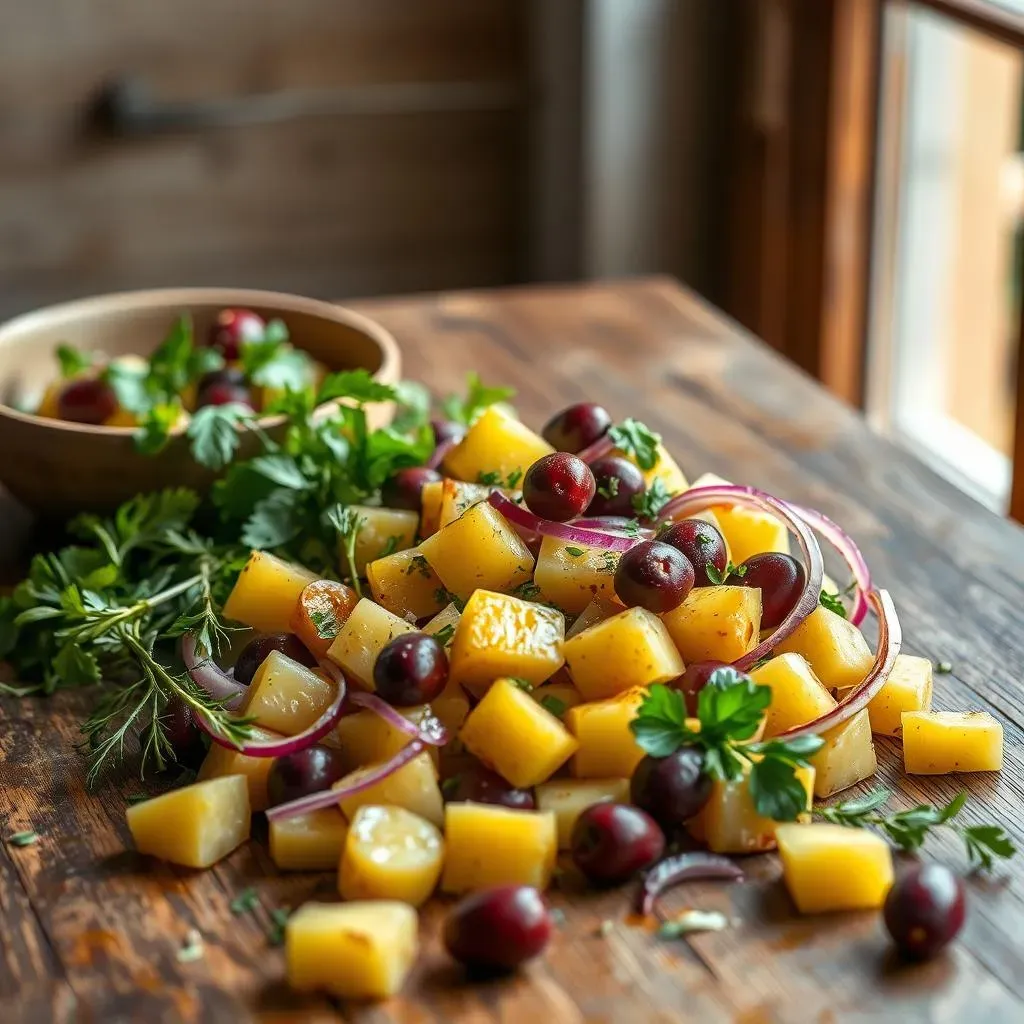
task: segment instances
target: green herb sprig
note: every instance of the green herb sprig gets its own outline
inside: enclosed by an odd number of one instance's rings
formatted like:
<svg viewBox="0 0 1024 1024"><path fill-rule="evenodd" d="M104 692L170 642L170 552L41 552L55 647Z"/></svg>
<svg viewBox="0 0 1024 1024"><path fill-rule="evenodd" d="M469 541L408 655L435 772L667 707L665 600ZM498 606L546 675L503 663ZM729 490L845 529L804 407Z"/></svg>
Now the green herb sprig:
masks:
<svg viewBox="0 0 1024 1024"><path fill-rule="evenodd" d="M659 478L655 478L650 485L643 493L633 496L631 502L633 510L640 519L654 520L669 501L672 496L668 491L663 481Z"/></svg>
<svg viewBox="0 0 1024 1024"><path fill-rule="evenodd" d="M442 404L443 412L448 419L468 426L473 424L489 406L507 401L515 396L515 390L507 387L491 387L483 384L476 372L470 372L467 376L466 393L465 397L449 396Z"/></svg>
<svg viewBox="0 0 1024 1024"><path fill-rule="evenodd" d="M660 435L650 430L645 424L631 417L609 428L608 437L617 449L632 457L640 469L647 471L654 469L657 464L659 456L658 450L661 442Z"/></svg>

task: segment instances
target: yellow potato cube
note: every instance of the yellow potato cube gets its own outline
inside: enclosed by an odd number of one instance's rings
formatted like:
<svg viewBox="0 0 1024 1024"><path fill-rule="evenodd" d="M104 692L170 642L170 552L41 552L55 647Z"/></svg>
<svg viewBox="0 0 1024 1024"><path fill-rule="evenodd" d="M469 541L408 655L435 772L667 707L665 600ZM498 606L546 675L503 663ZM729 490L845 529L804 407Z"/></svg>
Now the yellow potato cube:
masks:
<svg viewBox="0 0 1024 1024"><path fill-rule="evenodd" d="M755 684L769 686L772 691L771 703L767 711L764 735L770 738L791 728L811 722L835 707L837 702L830 692L818 679L802 656L795 654L785 654L774 657L750 673Z"/></svg>
<svg viewBox="0 0 1024 1024"><path fill-rule="evenodd" d="M290 632L290 622L304 587L319 577L302 567L285 561L267 552L254 551L245 565L224 605L223 614L226 619L243 623L261 632L270 633Z"/></svg>
<svg viewBox="0 0 1024 1024"><path fill-rule="evenodd" d="M595 597L576 618L572 625L566 632L566 639L570 639L579 633L621 612L624 607L616 600L607 598Z"/></svg>
<svg viewBox="0 0 1024 1024"><path fill-rule="evenodd" d="M455 631L461 618L461 613L454 603L449 603L427 623L423 627L422 631L437 638L449 652L455 635Z"/></svg>
<svg viewBox="0 0 1024 1024"><path fill-rule="evenodd" d="M625 778L607 779L556 780L538 785L535 792L537 808L541 811L549 811L555 815L559 849L570 849L573 828L582 811L598 803L630 803L630 780Z"/></svg>
<svg viewBox="0 0 1024 1024"><path fill-rule="evenodd" d="M894 880L891 848L882 837L870 831L826 823L778 825L776 837L782 861L785 884L799 911L804 914L846 910L881 908Z"/></svg>
<svg viewBox="0 0 1024 1024"><path fill-rule="evenodd" d="M584 703L570 709L565 716L565 724L579 742L579 749L570 762L571 774L577 778L600 779L632 776L635 767L644 756L644 752L637 744L629 726L647 692L640 688L604 701Z"/></svg>
<svg viewBox="0 0 1024 1024"><path fill-rule="evenodd" d="M438 480L424 485L421 492L421 508L419 532L419 536L424 539L436 532L440 525L440 514L443 495L444 480Z"/></svg>
<svg viewBox="0 0 1024 1024"><path fill-rule="evenodd" d="M251 816L246 778L240 774L198 782L128 807L126 813L127 823L138 851L186 867L207 868L225 857L249 837Z"/></svg>
<svg viewBox="0 0 1024 1024"><path fill-rule="evenodd" d="M856 685L865 677L872 667L875 659L861 631L846 619L820 605L799 625L793 633L776 648L776 654L797 653L805 658L818 678L826 688L840 690Z"/></svg>
<svg viewBox="0 0 1024 1024"><path fill-rule="evenodd" d="M463 600L467 599L478 589L507 592L529 580L533 569L534 559L528 548L510 524L489 503L483 502L469 508L460 518L444 527L421 544L420 550L448 590Z"/></svg>
<svg viewBox="0 0 1024 1024"><path fill-rule="evenodd" d="M498 806L468 802L446 804L445 819L446 854L441 883L443 891L456 894L504 884L526 884L544 890L549 884L557 856L557 829L555 817L551 812L513 810Z"/></svg>
<svg viewBox="0 0 1024 1024"><path fill-rule="evenodd" d="M507 480L512 473L524 474L536 461L554 450L548 443L499 405L492 405L486 409L477 421L472 425L463 439L446 457L443 468L453 476L464 481L476 482L482 474L497 473L501 480Z"/></svg>
<svg viewBox="0 0 1024 1024"><path fill-rule="evenodd" d="M370 562L366 568L366 574L373 598L379 604L401 618L421 619L438 613L447 601L442 583L418 548L410 548Z"/></svg>
<svg viewBox="0 0 1024 1024"><path fill-rule="evenodd" d="M285 929L285 952L288 984L296 991L323 991L342 999L384 999L399 992L419 953L418 918L415 909L400 901L366 901L340 904L306 903L288 919Z"/></svg>
<svg viewBox="0 0 1024 1024"><path fill-rule="evenodd" d="M441 499L437 529L442 528L457 519L469 508L473 505L486 500L493 487L477 483L470 483L449 479L445 479L442 483Z"/></svg>
<svg viewBox="0 0 1024 1024"><path fill-rule="evenodd" d="M613 696L635 687L666 682L680 675L684 669L684 665L663 622L653 613L643 608L635 607L623 611L583 631L564 643L564 654L568 670L577 689L585 701L594 701Z"/></svg>
<svg viewBox="0 0 1024 1024"><path fill-rule="evenodd" d="M243 775L247 782L250 808L253 813L266 810L269 805L267 790L267 780L274 758L249 756L212 742L210 748L197 774L198 781L233 775ZM251 739L255 741L265 741L277 738L280 734L255 726L251 726Z"/></svg>
<svg viewBox="0 0 1024 1024"><path fill-rule="evenodd" d="M956 772L1000 771L1003 766L1003 729L1001 724L986 712L921 712L904 712L902 718L905 771L909 774L944 774Z"/></svg>
<svg viewBox="0 0 1024 1024"><path fill-rule="evenodd" d="M339 750L347 770L351 771L357 768L385 762L409 744L409 736L370 710L366 710L342 717L332 734L322 742ZM402 715L421 728L428 726L437 717L429 705L398 709Z"/></svg>
<svg viewBox="0 0 1024 1024"><path fill-rule="evenodd" d="M349 679L369 690L374 690L373 669L377 657L386 644L399 635L416 631L415 626L367 598L363 598L357 604L346 621L342 625L334 642L326 655L343 669Z"/></svg>
<svg viewBox="0 0 1024 1024"><path fill-rule="evenodd" d="M347 819L352 822L360 808L373 805L398 807L406 810L439 826L444 822L444 806L435 766L430 756L424 752L387 777L359 792L341 800L340 806ZM356 770L334 784L335 789L345 788L373 770L371 766Z"/></svg>
<svg viewBox="0 0 1024 1024"><path fill-rule="evenodd" d="M661 616L684 662L715 660L732 663L755 647L759 643L762 606L760 589L742 586L711 586L692 589L681 605Z"/></svg>
<svg viewBox="0 0 1024 1024"><path fill-rule="evenodd" d="M330 681L275 649L263 662L246 691L240 711L242 715L254 718L260 726L285 735L296 735L310 727L331 704L337 695L336 686Z"/></svg>
<svg viewBox="0 0 1024 1024"><path fill-rule="evenodd" d="M729 782L714 780L708 801L699 813L687 823L686 829L693 838L704 843L714 852L724 854L741 854L767 851L776 848L776 831L781 823L758 814L749 788L749 768L743 779ZM801 816L801 821L809 821L812 804L815 772L813 768L797 768L796 774L806 790L808 813Z"/></svg>
<svg viewBox="0 0 1024 1024"><path fill-rule="evenodd" d="M459 684L449 682L445 689L430 705L434 715L440 720L448 732L450 738L444 752L454 752L453 744L457 747L461 747L461 742L458 738L458 734L469 713L470 706L466 693Z"/></svg>
<svg viewBox="0 0 1024 1024"><path fill-rule="evenodd" d="M611 599L614 595L614 575L621 555L598 548L584 547L564 542L551 537L544 537L539 550L533 580L540 589L542 598L558 607L570 615L581 613L597 598Z"/></svg>
<svg viewBox="0 0 1024 1024"><path fill-rule="evenodd" d="M515 597L478 589L466 604L455 633L450 652L450 678L480 695L499 677L518 677L536 686L551 677L563 665L563 641L564 619L556 610Z"/></svg>
<svg viewBox="0 0 1024 1024"><path fill-rule="evenodd" d="M351 505L351 512L359 518L359 526L355 543L355 562L354 571L360 576L364 575L368 564L384 556L384 552L390 552L406 550L414 545L420 518L415 511L356 505ZM344 567L346 558L342 540L340 555Z"/></svg>
<svg viewBox="0 0 1024 1024"><path fill-rule="evenodd" d="M400 807L386 806L363 806L356 813L349 828L339 871L339 892L346 900L398 900L416 907L425 903L436 887L444 862L444 839L434 824Z"/></svg>
<svg viewBox="0 0 1024 1024"><path fill-rule="evenodd" d="M872 739L869 716L866 707L844 723L822 733L824 745L810 760L816 771L814 786L815 797L824 798L848 788L863 780L871 777L877 769L876 755Z"/></svg>
<svg viewBox="0 0 1024 1024"><path fill-rule="evenodd" d="M460 737L466 749L516 787L528 788L548 779L578 749L578 743L557 718L542 707L525 691L508 679L499 679L489 689L481 701L470 713L460 732Z"/></svg>
<svg viewBox="0 0 1024 1024"><path fill-rule="evenodd" d="M723 505L713 507L718 527L725 538L731 558L736 565L740 564L755 554L774 551L789 553L790 549L787 527L771 514L746 507ZM718 485L729 485L729 481L711 473L706 473L696 480L690 489Z"/></svg>
<svg viewBox="0 0 1024 1024"><path fill-rule="evenodd" d="M570 708L582 703L582 698L577 689L569 682L559 682L557 675L552 681L532 690L532 697L543 707L556 717L562 719Z"/></svg>
<svg viewBox="0 0 1024 1024"><path fill-rule="evenodd" d="M897 737L902 734L902 713L908 711L930 711L933 691L933 674L932 665L929 659L900 654L896 657L893 669L880 690L867 706L873 734Z"/></svg>
<svg viewBox="0 0 1024 1024"><path fill-rule="evenodd" d="M338 809L331 807L269 822L269 842L271 859L280 870L310 871L333 870L339 865L349 825Z"/></svg>

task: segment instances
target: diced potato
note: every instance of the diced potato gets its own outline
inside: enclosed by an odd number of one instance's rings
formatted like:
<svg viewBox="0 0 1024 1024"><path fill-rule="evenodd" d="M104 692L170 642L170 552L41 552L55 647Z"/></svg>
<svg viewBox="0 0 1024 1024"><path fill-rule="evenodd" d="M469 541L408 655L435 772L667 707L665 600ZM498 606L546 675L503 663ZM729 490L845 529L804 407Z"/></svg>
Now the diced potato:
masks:
<svg viewBox="0 0 1024 1024"><path fill-rule="evenodd" d="M444 527L421 544L420 550L448 590L463 600L467 599L478 589L507 592L529 580L533 569L534 559L528 548L510 524L486 501L470 507L460 518Z"/></svg>
<svg viewBox="0 0 1024 1024"><path fill-rule="evenodd" d="M454 637L456 628L461 618L461 613L454 603L449 603L428 622L423 627L422 631L438 638L447 651L450 651Z"/></svg>
<svg viewBox="0 0 1024 1024"><path fill-rule="evenodd" d="M713 780L709 799L697 816L687 822L686 829L695 840L705 843L712 852L724 854L738 854L760 852L774 849L776 845L776 831L781 823L757 814L749 786L749 768L742 779L729 782ZM809 821L812 804L815 772L813 768L798 768L795 773L807 792L807 814L801 816L801 821Z"/></svg>
<svg viewBox="0 0 1024 1024"><path fill-rule="evenodd" d="M411 548L370 562L365 569L371 592L375 601L401 618L420 619L434 615L447 603L447 596L440 580L418 548Z"/></svg>
<svg viewBox="0 0 1024 1024"><path fill-rule="evenodd" d="M754 648L759 642L762 610L761 591L756 588L741 586L711 586L692 589L682 604L661 616L684 662L713 660L732 663Z"/></svg>
<svg viewBox="0 0 1024 1024"><path fill-rule="evenodd" d="M306 903L288 919L285 929L285 951L288 983L296 991L323 991L342 999L383 999L398 993L419 953L418 918L415 909L400 901L366 901L340 904Z"/></svg>
<svg viewBox="0 0 1024 1024"><path fill-rule="evenodd" d="M643 608L635 607L623 611L583 631L564 643L564 654L568 670L578 691L586 701L594 701L613 696L635 687L666 682L680 675L684 669L684 665L663 622L653 613Z"/></svg>
<svg viewBox="0 0 1024 1024"><path fill-rule="evenodd" d="M366 689L374 690L373 668L380 651L395 637L415 631L415 626L367 598L362 598L341 628L336 639L328 651L328 657L342 668L348 677Z"/></svg>
<svg viewBox="0 0 1024 1024"><path fill-rule="evenodd" d="M816 719L836 706L836 700L818 679L802 656L790 653L774 657L750 673L754 683L772 688L772 700L767 712L764 735L770 738L797 726L803 725Z"/></svg>
<svg viewBox="0 0 1024 1024"><path fill-rule="evenodd" d="M616 601L608 598L595 597L576 618L572 625L566 632L566 639L570 639L591 626L595 625L623 611L623 606Z"/></svg>
<svg viewBox="0 0 1024 1024"><path fill-rule="evenodd" d="M466 749L516 787L528 788L548 779L578 749L578 743L557 718L542 707L525 691L508 679L499 679L489 689L481 701L470 713L460 732L460 737Z"/></svg>
<svg viewBox="0 0 1024 1024"><path fill-rule="evenodd" d="M564 718L565 714L569 709L582 703L582 697L570 681L562 682L557 681L557 675L548 684L532 689L532 698L558 718Z"/></svg>
<svg viewBox="0 0 1024 1024"><path fill-rule="evenodd" d="M362 577L369 563L384 556L385 551L392 552L406 550L414 545L420 518L415 511L356 505L351 505L351 511L360 521L355 543L355 572ZM344 565L346 557L342 542L341 558Z"/></svg>
<svg viewBox="0 0 1024 1024"><path fill-rule="evenodd" d="M271 652L261 665L246 691L240 711L242 715L254 718L259 725L285 735L296 735L310 727L338 696L335 684L277 650Z"/></svg>
<svg viewBox="0 0 1024 1024"><path fill-rule="evenodd" d="M434 534L440 526L440 513L443 494L443 479L425 484L421 491L421 507L419 536L424 539Z"/></svg>
<svg viewBox="0 0 1024 1024"><path fill-rule="evenodd" d="M465 481L476 482L482 474L497 473L501 480L507 480L510 474L525 473L533 463L554 450L548 443L500 406L492 405L486 409L477 421L472 425L463 439L445 458L444 467L452 476Z"/></svg>
<svg viewBox="0 0 1024 1024"><path fill-rule="evenodd" d="M815 797L824 798L848 788L863 780L871 777L877 769L876 755L872 739L869 716L866 707L844 723L822 733L824 745L810 760L816 771L814 783Z"/></svg>
<svg viewBox="0 0 1024 1024"><path fill-rule="evenodd" d="M336 638L341 626L347 619L360 599L354 589L341 582L323 579L309 584L302 590L291 619L291 630L317 658L324 658Z"/></svg>
<svg viewBox="0 0 1024 1024"><path fill-rule="evenodd" d="M404 809L439 826L444 822L443 798L437 779L437 772L431 757L424 752L390 775L360 792L341 799L340 807L351 823L360 808L375 805L384 806L388 805ZM374 769L370 766L356 770L334 784L336 790L350 785Z"/></svg>
<svg viewBox="0 0 1024 1024"><path fill-rule="evenodd" d="M731 558L736 565L740 564L755 554L774 551L789 553L790 549L787 528L782 522L769 513L741 506L722 505L713 507L719 528L726 540ZM729 485L729 481L711 473L705 473L693 483L690 489L719 485Z"/></svg>
<svg viewBox="0 0 1024 1024"><path fill-rule="evenodd" d="M626 778L603 779L557 780L537 785L535 793L537 808L541 811L549 811L555 815L559 849L570 849L572 831L577 819L585 809L599 803L630 803L630 781Z"/></svg>
<svg viewBox="0 0 1024 1024"><path fill-rule="evenodd" d="M1001 724L986 712L921 712L904 712L902 718L905 771L909 774L943 774L956 772L1001 771L1003 764L1003 729Z"/></svg>
<svg viewBox="0 0 1024 1024"><path fill-rule="evenodd" d="M493 487L477 483L471 483L449 479L445 479L442 483L441 500L438 523L438 529L444 527L460 517L467 509L473 505L486 500Z"/></svg>
<svg viewBox="0 0 1024 1024"><path fill-rule="evenodd" d="M563 664L563 616L553 609L512 596L481 589L476 591L466 604L455 633L450 652L450 678L466 686L474 693L481 694L499 677L518 677L536 686L551 677Z"/></svg>
<svg viewBox="0 0 1024 1024"><path fill-rule="evenodd" d="M930 711L933 691L933 672L931 662L925 658L901 654L896 657L893 669L880 690L867 706L873 734L897 737L902 734L902 713L908 711Z"/></svg>
<svg viewBox="0 0 1024 1024"><path fill-rule="evenodd" d="M450 738L444 752L455 752L448 749L454 745L461 746L458 734L469 713L470 705L466 693L459 684L449 682L441 694L431 702L431 708L434 714L442 723L448 732Z"/></svg>
<svg viewBox="0 0 1024 1024"><path fill-rule="evenodd" d="M629 726L647 692L639 688L604 701L584 703L570 709L565 716L565 723L579 742L579 749L570 762L571 774L577 778L600 779L630 776L645 753L637 744Z"/></svg>
<svg viewBox="0 0 1024 1024"><path fill-rule="evenodd" d="M523 884L545 889L549 884L557 856L557 830L555 816L550 812L513 810L498 806L468 802L456 802L445 805L446 854L441 886L445 892L457 894L504 884Z"/></svg>
<svg viewBox="0 0 1024 1024"><path fill-rule="evenodd" d="M52 382L48 385L41 398L35 414L40 417L58 419L60 418L59 407L59 399L66 380L60 379Z"/></svg>
<svg viewBox="0 0 1024 1024"><path fill-rule="evenodd" d="M242 774L200 781L128 807L126 813L127 823L138 851L187 867L206 868L219 861L249 838L251 813L248 797L248 781Z"/></svg>
<svg viewBox="0 0 1024 1024"><path fill-rule="evenodd" d="M861 631L846 619L822 606L818 606L796 629L790 636L777 646L776 653L798 653L805 658L820 681L828 688L841 690L859 683L871 669L875 659Z"/></svg>
<svg viewBox="0 0 1024 1024"><path fill-rule="evenodd" d="M422 905L434 891L441 873L444 857L444 840L434 824L400 807L388 806L362 806L352 820L342 856L339 875L339 892L346 900L398 900L416 907Z"/></svg>
<svg viewBox="0 0 1024 1024"><path fill-rule="evenodd" d="M804 914L845 910L881 908L894 880L891 850L887 842L875 832L827 823L778 825L776 837L782 861L785 884L799 911Z"/></svg>
<svg viewBox="0 0 1024 1024"><path fill-rule="evenodd" d="M336 869L340 861L348 829L347 821L337 808L331 807L269 822L269 841L271 858L280 870L315 871Z"/></svg>
<svg viewBox="0 0 1024 1024"><path fill-rule="evenodd" d="M267 778L274 759L269 757L252 757L213 742L196 776L198 781L233 775L243 775L247 782L250 808L253 813L266 810L269 805L267 789ZM278 738L280 734L252 725L250 738L255 741L266 741Z"/></svg>
<svg viewBox="0 0 1024 1024"><path fill-rule="evenodd" d="M661 480L669 494L674 494L687 490L689 485L685 476L678 465L660 441L656 449L656 463L651 469L641 469L647 486L650 487L655 479ZM636 460L632 455L616 448L613 454L623 457L636 464Z"/></svg>
<svg viewBox="0 0 1024 1024"><path fill-rule="evenodd" d="M610 599L614 594L614 575L621 555L598 548L575 545L546 536L541 542L534 573L534 581L539 587L544 600L554 604L570 615L581 613L597 598Z"/></svg>
<svg viewBox="0 0 1024 1024"><path fill-rule="evenodd" d="M370 710L363 710L342 718L331 735L322 742L339 750L347 770L351 771L361 767L384 762L402 750L409 742L409 736ZM426 727L436 716L428 704L398 710L402 715L421 728Z"/></svg>
<svg viewBox="0 0 1024 1024"><path fill-rule="evenodd" d="M264 551L254 551L245 565L224 605L223 614L226 619L239 622L265 633L289 632L292 617L304 587L317 579L317 575L302 567L285 561Z"/></svg>

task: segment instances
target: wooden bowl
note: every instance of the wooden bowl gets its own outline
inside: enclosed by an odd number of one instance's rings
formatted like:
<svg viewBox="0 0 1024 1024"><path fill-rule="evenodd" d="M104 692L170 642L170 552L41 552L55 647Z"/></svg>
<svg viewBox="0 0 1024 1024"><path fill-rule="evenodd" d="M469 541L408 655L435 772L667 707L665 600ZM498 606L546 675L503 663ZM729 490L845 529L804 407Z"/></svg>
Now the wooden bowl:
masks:
<svg viewBox="0 0 1024 1024"><path fill-rule="evenodd" d="M135 353L147 356L162 342L175 318L186 311L193 317L197 338L204 338L218 311L230 307L251 309L266 319L279 318L287 325L292 343L332 370L366 368L381 382L392 384L400 380L401 358L395 339L380 325L354 312L321 301L270 292L223 288L188 288L132 292L95 297L44 308L0 324L0 402L9 403L18 396L39 396L59 371L54 352L61 343L114 356ZM146 457L135 450L132 428L85 425L35 416L2 403L0 407L0 482L35 514L46 519L64 518L82 511L109 511L136 494L173 486L207 489L215 476L192 461L183 428L176 430L168 447L156 457ZM284 430L283 416L263 417L259 423L273 437ZM393 410L385 404L367 410L376 427L388 421ZM257 452L259 441L251 434L245 435L239 457Z"/></svg>

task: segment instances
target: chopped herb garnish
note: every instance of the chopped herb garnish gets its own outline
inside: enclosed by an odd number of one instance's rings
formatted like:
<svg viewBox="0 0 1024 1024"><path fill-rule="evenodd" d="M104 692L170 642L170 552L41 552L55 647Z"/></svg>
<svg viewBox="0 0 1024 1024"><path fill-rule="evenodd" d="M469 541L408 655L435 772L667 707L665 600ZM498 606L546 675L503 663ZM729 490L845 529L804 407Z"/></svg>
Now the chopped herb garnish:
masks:
<svg viewBox="0 0 1024 1024"><path fill-rule="evenodd" d="M550 694L543 696L539 702L541 706L551 714L558 718L562 718L567 710L568 707L566 702Z"/></svg>
<svg viewBox="0 0 1024 1024"><path fill-rule="evenodd" d="M457 611L462 612L465 606L465 602L455 594L443 587L436 589L434 595L435 600L439 605L446 606L453 603Z"/></svg>
<svg viewBox="0 0 1024 1024"><path fill-rule="evenodd" d="M190 929L183 944L176 954L176 958L179 963L188 963L200 960L204 954L204 946L201 934L195 929Z"/></svg>
<svg viewBox="0 0 1024 1024"><path fill-rule="evenodd" d="M455 794L461 782L461 776L457 775L445 779L441 784L441 791L444 798L449 799Z"/></svg>
<svg viewBox="0 0 1024 1024"><path fill-rule="evenodd" d="M259 897L255 887L247 887L229 904L229 908L232 914L238 915L254 911L259 905Z"/></svg>
<svg viewBox="0 0 1024 1024"><path fill-rule="evenodd" d="M615 498L618 495L620 483L619 478L614 476L610 476L597 486L596 491L599 495L607 499Z"/></svg>
<svg viewBox="0 0 1024 1024"><path fill-rule="evenodd" d="M947 674L952 673L953 669L952 663L948 661L940 661L935 666L935 672L939 674Z"/></svg>
<svg viewBox="0 0 1024 1024"><path fill-rule="evenodd" d="M391 535L388 538L378 557L383 558L387 557L397 551L402 538L397 535Z"/></svg>
<svg viewBox="0 0 1024 1024"><path fill-rule="evenodd" d="M847 618L847 612L845 606L838 596L823 589L820 593L819 600L820 605L843 618Z"/></svg>
<svg viewBox="0 0 1024 1024"><path fill-rule="evenodd" d="M14 833L8 837L7 841L11 846L18 847L26 847L36 844L40 838L38 834L33 830L27 830Z"/></svg>
<svg viewBox="0 0 1024 1024"><path fill-rule="evenodd" d="M601 560L601 564L597 566L595 571L601 574L614 575L617 570L619 561L619 556L613 552L607 551L602 553Z"/></svg>
<svg viewBox="0 0 1024 1024"><path fill-rule="evenodd" d="M518 688L528 693L533 691L534 687L532 683L525 679L520 677L507 677L509 682Z"/></svg>
<svg viewBox="0 0 1024 1024"><path fill-rule="evenodd" d="M506 481L506 487L510 490L514 489L523 477L523 472L521 468L517 468L510 472Z"/></svg>
<svg viewBox="0 0 1024 1024"><path fill-rule="evenodd" d="M541 590L539 586L531 580L528 580L516 587L512 592L513 596L516 596L524 600L533 601L541 595Z"/></svg>
<svg viewBox="0 0 1024 1024"><path fill-rule="evenodd" d="M655 478L647 489L642 493L633 496L631 503L634 511L641 519L654 520L667 503L671 500L671 496L667 490L663 481L659 478Z"/></svg>
<svg viewBox="0 0 1024 1024"><path fill-rule="evenodd" d="M80 350L64 345L59 345L56 351L56 355L59 362L61 377L65 379L73 378L81 374L92 366L92 360L90 356Z"/></svg>
<svg viewBox="0 0 1024 1024"><path fill-rule="evenodd" d="M450 396L441 404L446 418L465 425L470 425L491 405L511 399L515 394L515 389L504 387L489 387L483 384L475 371L467 374L466 397L460 400L457 396Z"/></svg>
<svg viewBox="0 0 1024 1024"><path fill-rule="evenodd" d="M576 558L581 557L586 554L585 549L573 546L568 546L563 550L571 557Z"/></svg>
<svg viewBox="0 0 1024 1024"><path fill-rule="evenodd" d="M317 608L309 612L309 618L321 639L332 639L336 637L340 629L333 607Z"/></svg>
<svg viewBox="0 0 1024 1024"><path fill-rule="evenodd" d="M478 474L477 481L481 485L498 487L502 480L500 472L495 471L482 471Z"/></svg>
<svg viewBox="0 0 1024 1024"><path fill-rule="evenodd" d="M633 458L639 468L646 471L654 469L658 461L658 449L661 440L660 435L653 432L644 424L634 419L629 418L609 429L608 435L615 447Z"/></svg>
<svg viewBox="0 0 1024 1024"><path fill-rule="evenodd" d="M720 585L727 584L730 577L734 576L741 579L746 576L748 569L747 565L735 565L733 562L729 561L724 571L718 570L716 566L709 560L706 565L706 573L710 581L716 585Z"/></svg>
<svg viewBox="0 0 1024 1024"><path fill-rule="evenodd" d="M132 794L126 797L126 802L129 806L145 802L151 798L148 794Z"/></svg>
<svg viewBox="0 0 1024 1024"><path fill-rule="evenodd" d="M456 629L455 624L449 623L433 634L435 640L442 646L447 646L453 638Z"/></svg>
<svg viewBox="0 0 1024 1024"><path fill-rule="evenodd" d="M405 570L405 575L411 575L415 572L419 572L419 574L428 579L432 577L433 573L431 568L425 557L421 555L413 555L408 565Z"/></svg>
<svg viewBox="0 0 1024 1024"><path fill-rule="evenodd" d="M271 926L267 933L268 943L273 946L279 946L284 944L286 925L291 913L290 909L277 908L270 911Z"/></svg>

